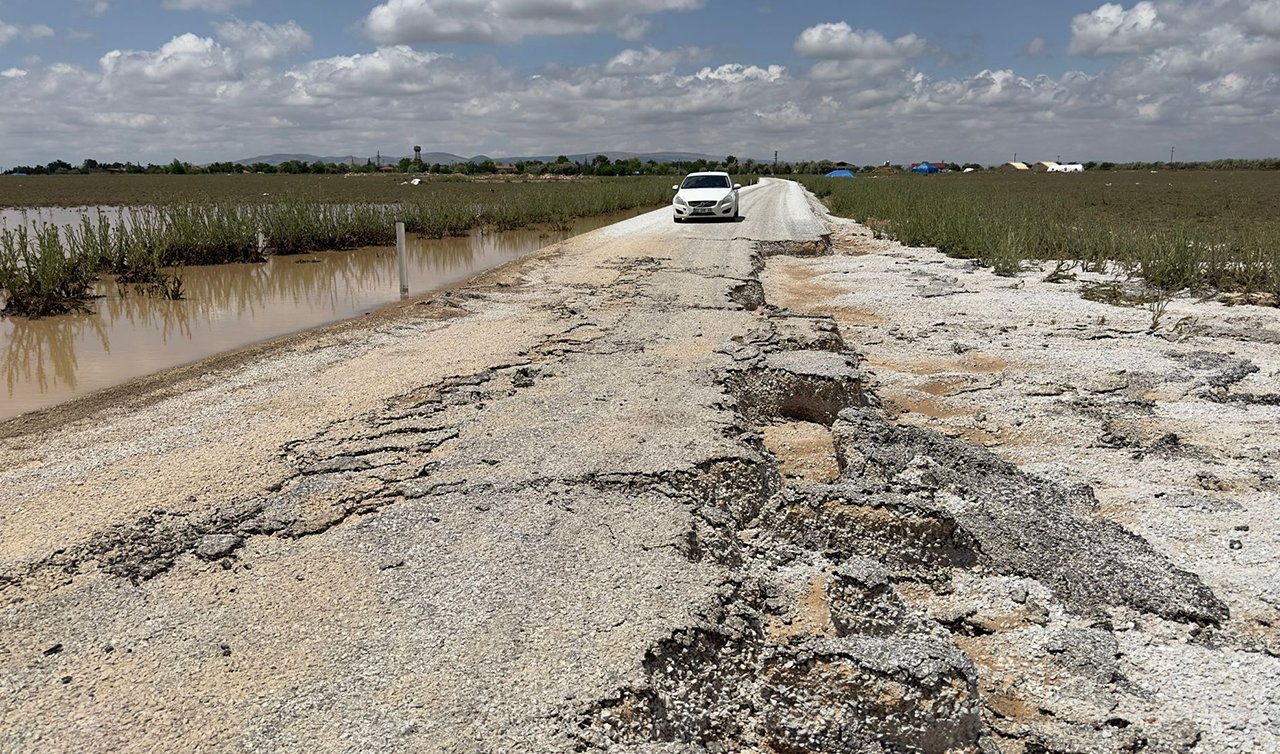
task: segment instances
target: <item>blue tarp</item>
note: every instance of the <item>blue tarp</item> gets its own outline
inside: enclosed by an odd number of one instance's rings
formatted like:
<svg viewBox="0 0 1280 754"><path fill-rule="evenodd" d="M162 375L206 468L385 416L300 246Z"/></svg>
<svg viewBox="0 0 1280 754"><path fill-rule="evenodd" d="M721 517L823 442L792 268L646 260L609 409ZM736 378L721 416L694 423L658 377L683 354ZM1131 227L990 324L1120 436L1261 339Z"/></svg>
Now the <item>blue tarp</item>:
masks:
<svg viewBox="0 0 1280 754"><path fill-rule="evenodd" d="M834 170L825 175L826 177L843 178L851 178L855 177L851 171L846 169L841 169L839 170Z"/></svg>
<svg viewBox="0 0 1280 754"><path fill-rule="evenodd" d="M912 168L912 172L923 174L932 174L940 172L940 168L937 166L927 162L923 162Z"/></svg>

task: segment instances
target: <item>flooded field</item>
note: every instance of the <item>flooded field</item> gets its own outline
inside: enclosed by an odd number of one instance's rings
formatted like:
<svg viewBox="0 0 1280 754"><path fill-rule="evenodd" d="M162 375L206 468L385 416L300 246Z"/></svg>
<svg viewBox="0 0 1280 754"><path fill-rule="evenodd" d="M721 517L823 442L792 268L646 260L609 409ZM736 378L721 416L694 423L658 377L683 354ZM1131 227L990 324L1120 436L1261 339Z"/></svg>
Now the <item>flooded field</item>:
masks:
<svg viewBox="0 0 1280 754"><path fill-rule="evenodd" d="M355 316L399 299L399 282L394 247L271 257L267 263L188 267L181 271L186 297L176 302L119 290L113 281L100 281L89 312L30 320L22 318L0 318L0 373L4 381L0 420L42 408L141 376L290 333ZM533 229L438 239L409 238L410 296L444 287L566 238L639 213L629 212L574 221L567 230Z"/></svg>
<svg viewBox="0 0 1280 754"><path fill-rule="evenodd" d="M123 211L124 207L110 206L98 206L94 207L43 207L22 209L18 208L0 208L0 228L7 227L13 229L24 227L32 231L43 225L55 225L60 226L79 223L86 214L102 212L109 220L114 220L119 212Z"/></svg>

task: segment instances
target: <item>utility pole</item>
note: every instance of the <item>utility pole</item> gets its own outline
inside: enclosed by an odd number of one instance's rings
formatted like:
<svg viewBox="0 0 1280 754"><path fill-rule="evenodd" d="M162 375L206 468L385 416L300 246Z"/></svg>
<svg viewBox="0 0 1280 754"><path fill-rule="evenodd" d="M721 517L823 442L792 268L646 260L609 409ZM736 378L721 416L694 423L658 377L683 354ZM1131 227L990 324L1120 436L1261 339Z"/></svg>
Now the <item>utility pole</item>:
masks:
<svg viewBox="0 0 1280 754"><path fill-rule="evenodd" d="M773 162L775 169L778 163L778 157L779 153L776 149L774 152L774 158Z"/></svg>
<svg viewBox="0 0 1280 754"><path fill-rule="evenodd" d="M1170 159L1169 161L1171 165L1174 161L1174 156L1175 148L1171 146L1170 153Z"/></svg>

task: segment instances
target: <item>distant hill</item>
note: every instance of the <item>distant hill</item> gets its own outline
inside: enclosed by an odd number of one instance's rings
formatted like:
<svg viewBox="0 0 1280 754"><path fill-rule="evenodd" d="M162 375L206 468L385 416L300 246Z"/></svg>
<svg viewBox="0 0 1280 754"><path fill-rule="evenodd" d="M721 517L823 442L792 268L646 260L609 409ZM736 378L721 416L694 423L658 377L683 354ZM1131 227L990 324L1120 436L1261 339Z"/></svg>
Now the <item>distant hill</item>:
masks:
<svg viewBox="0 0 1280 754"><path fill-rule="evenodd" d="M232 160L235 163L245 165L260 163L275 165L290 161L297 161L310 163L319 162L339 164L346 164L354 159L357 165L376 160L376 155L362 155L320 156L302 153L279 153ZM422 159L425 164L452 164L469 161L469 158L442 152L423 152ZM381 158L384 164L397 164L403 156L383 154Z"/></svg>
<svg viewBox="0 0 1280 754"><path fill-rule="evenodd" d="M586 163L591 161L597 154L603 154L611 160L638 158L643 163L651 160L658 163L675 162L690 162L702 159L710 161L718 161L723 159L726 155L712 155L696 153L676 152L642 153L619 151L601 151L595 152L569 154L565 155L570 161ZM538 155L540 156L503 158L502 162L512 162L521 160L530 161L536 160L549 163L555 161L559 155Z"/></svg>
<svg viewBox="0 0 1280 754"><path fill-rule="evenodd" d="M611 160L638 158L643 162L653 161L661 163L672 162L690 162L698 160L719 161L725 156L682 152L641 153L621 151L600 151L565 155L573 162L589 162L598 154L603 154ZM248 165L259 163L275 165L290 161L297 161L310 163L319 162L341 164L350 162L353 158L358 165L375 159L374 155L319 156L305 153L278 153L233 160L237 164ZM425 165L438 163L448 165L465 162L477 163L490 159L497 163L510 164L522 161L554 162L559 155L489 157L485 155L466 157L444 152L423 152L421 158ZM396 164L405 156L384 154L381 157L384 164Z"/></svg>

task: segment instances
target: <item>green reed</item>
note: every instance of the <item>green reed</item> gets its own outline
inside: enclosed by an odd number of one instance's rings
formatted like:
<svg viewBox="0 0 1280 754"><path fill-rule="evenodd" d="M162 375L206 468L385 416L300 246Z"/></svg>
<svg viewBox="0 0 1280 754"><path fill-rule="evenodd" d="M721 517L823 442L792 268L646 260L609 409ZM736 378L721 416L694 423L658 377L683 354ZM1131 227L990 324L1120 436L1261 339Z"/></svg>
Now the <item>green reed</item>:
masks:
<svg viewBox="0 0 1280 754"><path fill-rule="evenodd" d="M0 287L5 293L3 313L7 315L16 314L34 318L66 312L81 307L90 296L91 287L96 277L95 260L89 255L65 251L59 228L48 225L33 232L21 225L16 229L0 228Z"/></svg>

